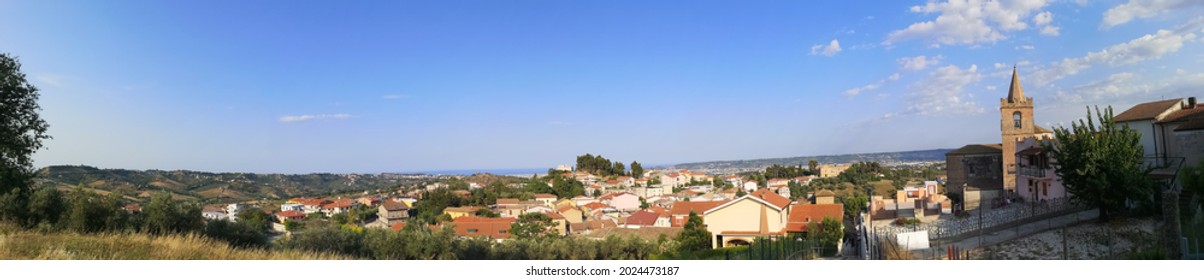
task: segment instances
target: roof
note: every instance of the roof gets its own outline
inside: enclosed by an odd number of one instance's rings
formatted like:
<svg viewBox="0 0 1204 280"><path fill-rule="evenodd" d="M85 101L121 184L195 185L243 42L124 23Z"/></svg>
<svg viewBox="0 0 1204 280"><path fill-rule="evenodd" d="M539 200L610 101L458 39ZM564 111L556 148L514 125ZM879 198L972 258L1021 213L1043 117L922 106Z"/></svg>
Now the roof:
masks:
<svg viewBox="0 0 1204 280"><path fill-rule="evenodd" d="M958 149L946 153L946 155L954 155L977 154L996 154L994 153L1002 154L1002 144L970 144Z"/></svg>
<svg viewBox="0 0 1204 280"><path fill-rule="evenodd" d="M496 204L500 204L498 205L505 204L519 204L519 199L515 199L511 198L509 199L505 199L499 198L498 200L497 198Z"/></svg>
<svg viewBox="0 0 1204 280"><path fill-rule="evenodd" d="M646 210L642 210L633 214L627 218L626 224L635 225L651 226L655 224L660 215L654 212Z"/></svg>
<svg viewBox="0 0 1204 280"><path fill-rule="evenodd" d="M1054 133L1050 130L1045 128L1040 126L1041 125L1035 125L1034 123L1034 129L1036 133Z"/></svg>
<svg viewBox="0 0 1204 280"><path fill-rule="evenodd" d="M1014 66L1011 82L1007 99L1006 99L1008 103L1022 103L1027 102L1027 98L1025 97L1023 89L1019 80L1018 73Z"/></svg>
<svg viewBox="0 0 1204 280"><path fill-rule="evenodd" d="M1040 153L1044 151L1044 149L1042 145L1035 145L1020 151L1016 152L1017 155L1027 156L1030 155L1035 155Z"/></svg>
<svg viewBox="0 0 1204 280"><path fill-rule="evenodd" d="M544 198L543 199L549 198L553 199L557 198L557 196L553 194L540 193L538 194L534 194L534 197L538 199Z"/></svg>
<svg viewBox="0 0 1204 280"><path fill-rule="evenodd" d="M275 214L276 216L287 217L305 217L306 215L305 213L297 211L290 210L288 211L279 212Z"/></svg>
<svg viewBox="0 0 1204 280"><path fill-rule="evenodd" d="M404 222L398 222L394 223L390 226L391 230L396 231L394 232L399 232L405 227L406 223Z"/></svg>
<svg viewBox="0 0 1204 280"><path fill-rule="evenodd" d="M654 205L645 210L650 211L651 211L658 214L659 215L668 215L669 211L662 207Z"/></svg>
<svg viewBox="0 0 1204 280"><path fill-rule="evenodd" d="M455 218L449 225L453 225L457 235L467 237L484 236L497 239L509 238L511 236L509 232L512 223L516 222L517 218L488 218L469 216Z"/></svg>
<svg viewBox="0 0 1204 280"><path fill-rule="evenodd" d="M828 190L824 189L826 190L821 190L816 193L816 195L817 197L822 196L826 197L831 196L835 196L835 193L829 190Z"/></svg>
<svg viewBox="0 0 1204 280"><path fill-rule="evenodd" d="M548 212L543 214L547 215L550 218L554 220L561 219L566 219L565 216L562 215L555 212Z"/></svg>
<svg viewBox="0 0 1204 280"><path fill-rule="evenodd" d="M1180 103L1184 99L1174 99L1151 102L1139 104L1117 115L1112 119L1116 122L1123 122L1155 119L1160 115L1168 110L1172 109Z"/></svg>
<svg viewBox="0 0 1204 280"><path fill-rule="evenodd" d="M826 217L833 217L839 221L843 221L843 204L799 204L792 207L785 230L789 232L807 232L807 222L812 221L817 223L821 221Z"/></svg>
<svg viewBox="0 0 1204 280"><path fill-rule="evenodd" d="M688 215L692 211L697 213L700 215L709 210L729 202L727 201L717 201L695 202L683 202L676 202L668 212L672 215Z"/></svg>
<svg viewBox="0 0 1204 280"><path fill-rule="evenodd" d="M382 204L382 205L386 210L387 211L398 211L409 210L407 209L411 208L404 203L391 201L387 201Z"/></svg>
<svg viewBox="0 0 1204 280"><path fill-rule="evenodd" d="M597 202L590 202L592 203L585 204L584 207L591 209L600 209L609 207L609 205Z"/></svg>
<svg viewBox="0 0 1204 280"><path fill-rule="evenodd" d="M444 212L458 212L469 213L473 213L483 208L478 207L470 206L469 206L465 206L461 207L448 207L444 209Z"/></svg>
<svg viewBox="0 0 1204 280"><path fill-rule="evenodd" d="M1161 123L1169 122L1186 121L1204 119L1204 106L1196 105L1195 107L1179 110L1171 113L1165 116L1160 122Z"/></svg>
<svg viewBox="0 0 1204 280"><path fill-rule="evenodd" d="M791 204L791 200L776 193L767 189L759 189L748 195L760 199L779 208L784 208Z"/></svg>
<svg viewBox="0 0 1204 280"><path fill-rule="evenodd" d="M129 204L124 206L124 209L129 210L127 211L139 212L143 209L142 208L140 205L136 204Z"/></svg>
<svg viewBox="0 0 1204 280"><path fill-rule="evenodd" d="M576 207L566 205L557 209L557 212L563 213L569 211L576 210L580 212Z"/></svg>
<svg viewBox="0 0 1204 280"><path fill-rule="evenodd" d="M1172 131L1177 131L1185 131L1204 130L1204 119L1195 120L1189 121L1179 126Z"/></svg>
<svg viewBox="0 0 1204 280"><path fill-rule="evenodd" d="M354 205L348 202L344 202L340 201L341 202L338 202L322 205L322 208L326 209L345 208L350 208L354 206Z"/></svg>

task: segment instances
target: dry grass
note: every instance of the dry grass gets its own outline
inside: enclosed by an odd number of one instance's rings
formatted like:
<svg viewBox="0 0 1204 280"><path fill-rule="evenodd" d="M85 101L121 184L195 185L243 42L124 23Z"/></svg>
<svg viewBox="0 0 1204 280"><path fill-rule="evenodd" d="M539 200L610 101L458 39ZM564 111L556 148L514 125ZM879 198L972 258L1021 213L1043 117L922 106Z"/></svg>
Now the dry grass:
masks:
<svg viewBox="0 0 1204 280"><path fill-rule="evenodd" d="M178 235L160 236L132 233L111 233L92 235L85 235L70 233L50 233L46 234L22 230L15 230L11 227L0 226L0 260L22 260L26 259L39 260L329 260L348 259L342 256L299 251L290 251L234 248L225 243L195 235L183 236Z"/></svg>

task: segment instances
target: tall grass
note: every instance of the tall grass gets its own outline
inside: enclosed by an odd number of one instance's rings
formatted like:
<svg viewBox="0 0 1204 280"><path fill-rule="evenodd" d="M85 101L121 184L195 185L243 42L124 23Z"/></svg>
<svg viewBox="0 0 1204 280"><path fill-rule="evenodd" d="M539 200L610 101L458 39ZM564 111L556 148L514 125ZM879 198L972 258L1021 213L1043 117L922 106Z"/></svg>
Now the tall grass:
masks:
<svg viewBox="0 0 1204 280"><path fill-rule="evenodd" d="M197 235L170 235L156 236L138 233L118 233L82 234L59 232L46 233L22 230L11 226L0 225L0 259L13 260L23 259L46 260L307 260L311 259L322 260L348 259L340 255L291 250L245 249L233 247L225 243Z"/></svg>

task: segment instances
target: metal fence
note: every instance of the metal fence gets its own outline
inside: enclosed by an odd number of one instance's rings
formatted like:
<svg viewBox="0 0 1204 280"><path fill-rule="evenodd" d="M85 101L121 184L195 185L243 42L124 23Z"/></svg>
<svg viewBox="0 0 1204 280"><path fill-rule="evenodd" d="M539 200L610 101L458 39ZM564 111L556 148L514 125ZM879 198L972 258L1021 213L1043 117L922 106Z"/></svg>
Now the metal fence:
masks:
<svg viewBox="0 0 1204 280"><path fill-rule="evenodd" d="M893 236L899 233L921 231L927 231L931 240L951 240L974 235L980 232L989 232L1051 217L1086 209L1072 205L1067 198L1040 201L1039 202L1017 203L994 209L981 208L963 217L943 217L935 222L906 225L899 225L892 223L887 226L880 226L870 229L874 235Z"/></svg>

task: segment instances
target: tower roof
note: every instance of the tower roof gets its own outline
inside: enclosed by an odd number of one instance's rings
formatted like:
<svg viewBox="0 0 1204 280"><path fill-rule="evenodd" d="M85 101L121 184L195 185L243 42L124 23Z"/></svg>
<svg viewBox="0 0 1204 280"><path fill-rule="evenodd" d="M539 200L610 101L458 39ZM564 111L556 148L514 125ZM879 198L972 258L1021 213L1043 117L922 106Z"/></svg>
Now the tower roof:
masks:
<svg viewBox="0 0 1204 280"><path fill-rule="evenodd" d="M1025 97L1024 92L1020 83L1017 71L1014 65L1012 78L1007 100L1008 103L1017 103L1026 102L1027 98Z"/></svg>

